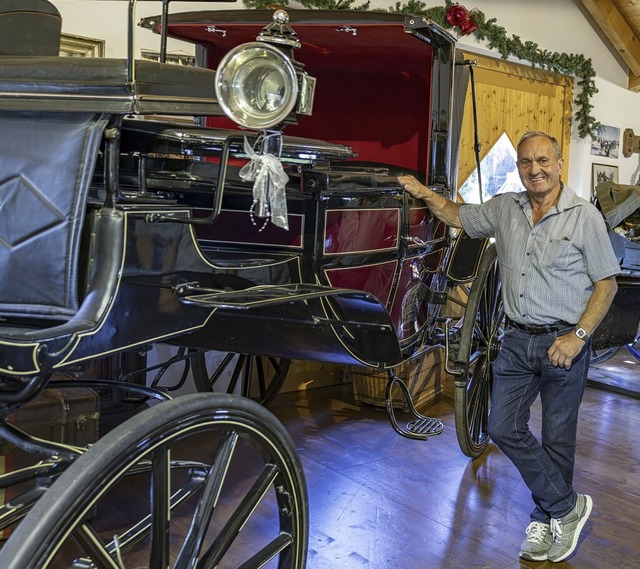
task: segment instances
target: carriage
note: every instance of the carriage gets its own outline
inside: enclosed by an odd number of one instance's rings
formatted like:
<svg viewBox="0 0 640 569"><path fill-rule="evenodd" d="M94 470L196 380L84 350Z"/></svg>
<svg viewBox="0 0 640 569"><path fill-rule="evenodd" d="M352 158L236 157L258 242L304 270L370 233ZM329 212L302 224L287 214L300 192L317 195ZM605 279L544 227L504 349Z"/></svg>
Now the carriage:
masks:
<svg viewBox="0 0 640 569"><path fill-rule="evenodd" d="M486 448L492 361L500 346L503 315L495 247L488 240L473 240L444 226L398 185L397 175L410 172L439 192L454 198L456 158L467 73L452 36L427 19L399 14L340 11L203 11L169 14L169 0L163 0L161 16L144 18L139 24L160 36L159 61L137 60L132 50L136 0L129 0L129 51L127 59L71 59L58 56L60 24L58 11L45 0L8 2L9 30L22 38L0 56L0 266L0 437L40 458L35 465L0 476L6 499L0 510L0 529L13 532L0 551L1 567L305 567L308 517L304 473L289 435L264 406L279 390L292 359L324 361L388 371L387 398L397 388L407 397L413 419L402 427L388 404L391 425L403 436L422 440L441 433L443 423L418 413L394 367L444 345L448 368L455 376L456 433L463 453L475 458ZM134 394L150 403L88 448L33 438L10 422L10 415L47 387L80 383ZM177 362L192 370L199 393L175 397L144 383L114 379L67 379L98 360L145 352L157 345L172 345L177 355L160 367ZM197 67L166 64L167 36L196 43ZM445 307L455 287L463 288L462 317L448 318ZM221 373L236 353L230 386L219 389ZM209 351L229 353L219 369L208 369Z"/></svg>

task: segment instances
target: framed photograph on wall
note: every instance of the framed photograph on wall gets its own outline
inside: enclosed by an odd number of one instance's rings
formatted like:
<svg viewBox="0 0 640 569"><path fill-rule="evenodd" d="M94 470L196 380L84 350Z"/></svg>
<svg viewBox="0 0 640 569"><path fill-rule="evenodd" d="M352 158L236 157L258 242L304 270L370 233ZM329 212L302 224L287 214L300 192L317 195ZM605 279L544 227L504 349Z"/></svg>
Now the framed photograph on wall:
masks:
<svg viewBox="0 0 640 569"><path fill-rule="evenodd" d="M87 37L63 33L61 39L60 55L70 57L105 57L105 40L90 38Z"/></svg>
<svg viewBox="0 0 640 569"><path fill-rule="evenodd" d="M593 137L592 135L591 155L607 157L608 158L619 158L620 133L620 129L616 127L605 125L599 125L595 130Z"/></svg>
<svg viewBox="0 0 640 569"><path fill-rule="evenodd" d="M618 166L593 163L592 166L592 193L595 193L595 189L597 185L603 182L609 182L618 183Z"/></svg>

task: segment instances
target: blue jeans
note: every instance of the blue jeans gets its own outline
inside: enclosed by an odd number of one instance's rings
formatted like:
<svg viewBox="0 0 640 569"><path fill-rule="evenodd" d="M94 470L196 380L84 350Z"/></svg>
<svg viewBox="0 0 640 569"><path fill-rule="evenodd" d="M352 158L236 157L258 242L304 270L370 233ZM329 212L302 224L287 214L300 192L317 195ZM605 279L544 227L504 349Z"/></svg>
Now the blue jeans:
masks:
<svg viewBox="0 0 640 569"><path fill-rule="evenodd" d="M547 352L559 333L534 335L508 326L499 354L494 363L494 379L488 428L491 438L514 464L531 492L536 507L531 514L531 520L547 523L550 518L559 518L565 515L575 506L577 497L572 485L574 469L578 412L585 388L591 350L589 341L573 362L570 370L554 367L548 359ZM530 408L540 393L542 414L541 442L537 440L529 428Z"/></svg>

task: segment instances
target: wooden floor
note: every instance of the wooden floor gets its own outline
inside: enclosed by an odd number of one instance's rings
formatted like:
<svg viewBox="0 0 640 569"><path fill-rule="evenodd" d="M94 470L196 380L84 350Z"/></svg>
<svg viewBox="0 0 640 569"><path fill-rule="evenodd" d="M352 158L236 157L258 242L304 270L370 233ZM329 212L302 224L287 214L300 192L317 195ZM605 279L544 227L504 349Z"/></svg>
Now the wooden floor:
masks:
<svg viewBox="0 0 640 569"><path fill-rule="evenodd" d="M565 563L523 562L517 556L532 505L530 496L514 467L492 443L480 459L472 461L460 452L455 436L454 409L449 388L427 412L445 421L445 433L426 442L410 441L394 433L383 410L370 406L356 407L350 384L279 395L271 408L292 434L306 471L311 512L308 569L512 569L517 568L638 569L640 560L640 403L633 397L588 386L581 411L575 484L577 490L594 497L594 512L584 528L578 551ZM621 369L620 373L640 382L635 368ZM534 414L531 428L539 428Z"/></svg>

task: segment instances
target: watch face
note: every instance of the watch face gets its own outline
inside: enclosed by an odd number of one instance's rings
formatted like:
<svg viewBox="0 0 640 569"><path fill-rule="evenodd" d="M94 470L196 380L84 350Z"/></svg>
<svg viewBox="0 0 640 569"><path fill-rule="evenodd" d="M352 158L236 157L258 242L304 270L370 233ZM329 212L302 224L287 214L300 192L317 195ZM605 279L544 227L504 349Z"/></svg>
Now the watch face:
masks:
<svg viewBox="0 0 640 569"><path fill-rule="evenodd" d="M586 331L585 330L581 328L577 328L575 331L575 334L581 339L586 339L588 335Z"/></svg>

